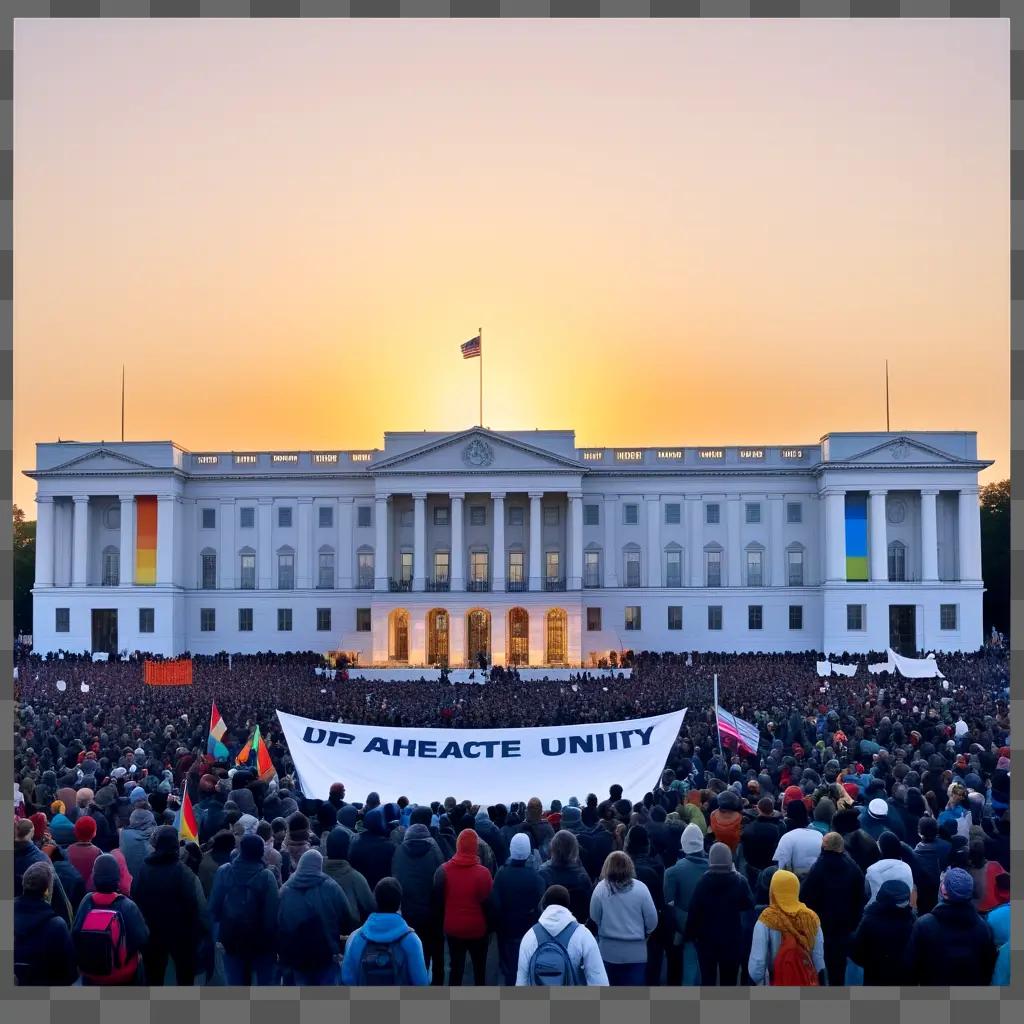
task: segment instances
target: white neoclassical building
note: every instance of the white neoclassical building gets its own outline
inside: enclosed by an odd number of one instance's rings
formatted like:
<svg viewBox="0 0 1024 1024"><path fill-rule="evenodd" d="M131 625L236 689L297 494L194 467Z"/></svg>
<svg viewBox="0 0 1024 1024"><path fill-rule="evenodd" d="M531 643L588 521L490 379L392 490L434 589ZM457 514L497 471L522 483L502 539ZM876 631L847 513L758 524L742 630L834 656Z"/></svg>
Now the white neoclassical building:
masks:
<svg viewBox="0 0 1024 1024"><path fill-rule="evenodd" d="M978 473L990 463L978 459L974 432L831 433L812 446L578 449L573 431L496 432L474 427L458 433L387 433L382 451L189 452L170 442L39 443L33 477L38 487L34 636L36 650L144 650L163 654L308 650L357 652L361 665L474 664L482 652L494 663L588 665L623 649L751 651L973 650L983 641Z"/></svg>

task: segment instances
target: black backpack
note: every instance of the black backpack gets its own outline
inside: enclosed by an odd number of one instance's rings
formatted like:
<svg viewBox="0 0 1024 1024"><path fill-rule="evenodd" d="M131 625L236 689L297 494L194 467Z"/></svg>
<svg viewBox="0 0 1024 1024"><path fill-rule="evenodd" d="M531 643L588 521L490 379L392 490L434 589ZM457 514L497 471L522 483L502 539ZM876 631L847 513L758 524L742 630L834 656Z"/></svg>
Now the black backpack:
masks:
<svg viewBox="0 0 1024 1024"><path fill-rule="evenodd" d="M261 880L259 872L246 881L233 880L224 900L218 938L229 953L246 953L257 947L262 936L263 915L265 904L265 892L259 884ZM236 870L232 865L233 876Z"/></svg>
<svg viewBox="0 0 1024 1024"><path fill-rule="evenodd" d="M361 986L396 986L402 984L402 965L397 958L397 947L413 929L407 928L400 936L389 942L366 941L360 960L357 984Z"/></svg>

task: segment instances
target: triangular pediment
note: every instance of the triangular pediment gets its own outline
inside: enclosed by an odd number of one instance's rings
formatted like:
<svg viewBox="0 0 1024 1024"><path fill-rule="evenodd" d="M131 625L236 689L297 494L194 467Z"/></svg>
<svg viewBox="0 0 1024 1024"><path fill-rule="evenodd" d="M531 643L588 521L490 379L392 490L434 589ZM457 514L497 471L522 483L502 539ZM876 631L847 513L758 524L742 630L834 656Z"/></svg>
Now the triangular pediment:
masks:
<svg viewBox="0 0 1024 1024"><path fill-rule="evenodd" d="M59 473L66 472L83 473L124 472L129 469L140 469L151 470L156 467L142 461L106 448L100 447L79 455L63 463L45 470L48 473Z"/></svg>
<svg viewBox="0 0 1024 1024"><path fill-rule="evenodd" d="M575 460L483 428L472 429L449 435L416 448L376 462L370 468L373 473L390 472L400 473L457 471L462 472L517 472L545 470L580 471L585 468Z"/></svg>
<svg viewBox="0 0 1024 1024"><path fill-rule="evenodd" d="M957 464L964 460L919 441L906 437L898 437L884 442L844 459L845 463L891 464L895 465L912 464Z"/></svg>

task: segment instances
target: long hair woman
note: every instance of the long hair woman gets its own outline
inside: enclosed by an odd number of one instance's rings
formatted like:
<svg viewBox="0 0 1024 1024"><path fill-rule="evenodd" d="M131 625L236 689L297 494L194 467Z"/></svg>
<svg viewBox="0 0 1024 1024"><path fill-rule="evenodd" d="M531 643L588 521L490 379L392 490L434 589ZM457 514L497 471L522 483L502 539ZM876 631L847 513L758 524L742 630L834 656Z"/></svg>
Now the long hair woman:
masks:
<svg viewBox="0 0 1024 1024"><path fill-rule="evenodd" d="M590 902L590 916L598 926L598 944L611 986L643 985L645 981L648 936L654 932L658 923L658 913L647 885L637 879L633 862L628 855L620 851L613 851L606 859Z"/></svg>
<svg viewBox="0 0 1024 1024"><path fill-rule="evenodd" d="M773 984L823 984L825 972L823 935L818 915L799 900L800 882L792 871L780 869L772 875L769 892L769 904L761 913L754 927L748 970L752 983L756 985ZM776 959L784 943L789 937L795 942L797 955L809 962L808 971L812 968L817 977L813 981L809 975L801 982L776 976Z"/></svg>

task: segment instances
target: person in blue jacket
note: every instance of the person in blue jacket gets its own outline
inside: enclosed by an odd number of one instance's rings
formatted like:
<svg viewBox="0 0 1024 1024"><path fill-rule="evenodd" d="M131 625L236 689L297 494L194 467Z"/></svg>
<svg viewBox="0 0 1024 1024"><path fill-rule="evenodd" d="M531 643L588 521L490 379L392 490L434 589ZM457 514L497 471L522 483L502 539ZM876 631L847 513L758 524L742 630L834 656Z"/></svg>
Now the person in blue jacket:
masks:
<svg viewBox="0 0 1024 1024"><path fill-rule="evenodd" d="M385 877L375 885L374 894L377 909L348 939L342 964L342 984L353 986L380 984L427 986L430 982L420 939L400 914L402 891L400 883L394 877ZM368 943L383 944L383 948L371 975L364 961L364 954Z"/></svg>

